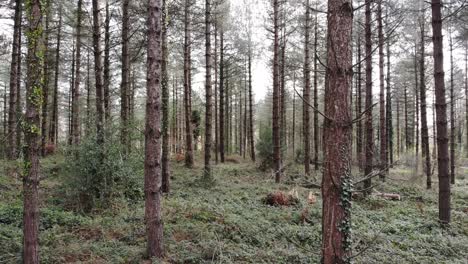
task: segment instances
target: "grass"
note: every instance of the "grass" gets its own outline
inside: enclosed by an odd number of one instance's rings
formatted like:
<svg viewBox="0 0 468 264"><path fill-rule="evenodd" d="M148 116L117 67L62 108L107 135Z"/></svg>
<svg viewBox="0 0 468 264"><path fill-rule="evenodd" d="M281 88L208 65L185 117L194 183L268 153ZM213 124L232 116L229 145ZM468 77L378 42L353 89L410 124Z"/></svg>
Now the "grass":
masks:
<svg viewBox="0 0 468 264"><path fill-rule="evenodd" d="M321 201L318 190L311 190L292 185L275 184L271 174L259 172L252 163L243 162L218 165L214 167L215 185L208 188L201 186L202 167L189 170L177 163L172 164L172 191L163 201L164 234L166 255L164 263L320 263L321 219ZM465 263L468 258L468 181L464 175L468 173L468 169L460 168L457 183L453 188L452 205L452 224L442 228L437 221L437 191L425 190L418 181L413 182L413 171L402 166L392 170L389 181L377 187L378 191L398 193L402 196L402 201L390 201L375 197L353 201L352 215L354 263ZM42 164L45 178L41 183L41 221L40 245L41 263L142 263L145 257L144 201L119 198L107 207L98 209L88 214L79 213L66 202L68 198L62 187L66 182L60 171L64 164L64 157L56 156L43 160ZM0 263L19 263L21 258L22 233L21 229L22 213L21 182L13 172L15 164L3 162L1 166L0 185ZM262 200L268 193L279 190L287 192L296 189L301 203L290 207L273 207L262 204ZM310 191L318 197L316 204L309 204L306 199ZM298 166L287 169L295 174L301 170Z"/></svg>

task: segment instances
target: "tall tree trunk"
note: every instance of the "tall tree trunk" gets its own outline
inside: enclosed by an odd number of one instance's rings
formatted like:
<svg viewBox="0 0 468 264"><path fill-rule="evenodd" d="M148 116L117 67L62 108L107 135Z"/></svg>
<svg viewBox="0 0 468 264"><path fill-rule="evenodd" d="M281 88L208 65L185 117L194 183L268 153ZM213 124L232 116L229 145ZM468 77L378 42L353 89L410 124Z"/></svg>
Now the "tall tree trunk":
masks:
<svg viewBox="0 0 468 264"><path fill-rule="evenodd" d="M390 76L391 78L391 73L390 50L390 32L388 20L388 10L387 8L385 23L386 21L387 41L386 47L387 63L386 92L386 115L387 137L387 161L390 165L394 163L393 146L394 148L393 140L393 136L394 132L393 129L392 100L391 81Z"/></svg>
<svg viewBox="0 0 468 264"><path fill-rule="evenodd" d="M225 71L224 58L224 32L221 27L220 38L220 76L219 99L219 133L220 133L219 137L220 141L219 144L220 160L223 164L225 161L225 115L224 111L225 107L224 88L225 81L224 76Z"/></svg>
<svg viewBox="0 0 468 264"><path fill-rule="evenodd" d="M215 161L217 165L219 162L219 133L218 112L218 59L217 55L218 43L218 31L216 21L216 17L214 20L214 76L214 114L215 134L214 132L215 142L214 150L215 156Z"/></svg>
<svg viewBox="0 0 468 264"><path fill-rule="evenodd" d="M310 0L306 0L305 25L305 30L304 34L305 38L304 45L304 67L303 71L304 79L303 100L304 98L303 107L303 127L304 149L304 166L306 175L310 175L310 125L310 61L310 54L309 50L310 36Z"/></svg>
<svg viewBox="0 0 468 264"><path fill-rule="evenodd" d="M358 63L357 76L357 98L356 102L357 106L357 114L360 115L362 111L362 61L361 54L362 56L361 41L361 32L359 29L358 34L357 53L358 51L357 59ZM359 170L362 171L363 169L363 131L362 122L360 118L357 123L357 138L356 142L358 162Z"/></svg>
<svg viewBox="0 0 468 264"><path fill-rule="evenodd" d="M418 93L419 93L418 65L417 46L417 42L415 42L415 52L414 61L415 83L415 88L414 92L415 96L414 106L415 112L415 120L413 119L415 123L415 142L416 146L415 151L416 164L415 169L417 174L418 173L419 161L419 97ZM413 132L412 135L414 135Z"/></svg>
<svg viewBox="0 0 468 264"><path fill-rule="evenodd" d="M101 55L100 36L100 32L99 7L98 0L92 0L93 18L93 40L94 60L95 72L96 102L96 123L97 141L98 145L104 144L104 134L103 123L104 119L103 98L103 91L102 64Z"/></svg>
<svg viewBox="0 0 468 264"><path fill-rule="evenodd" d="M366 72L366 88L365 109L367 110L366 115L365 123L366 131L365 163L364 174L369 176L372 172L373 168L374 142L373 132L372 111L372 50L371 27L371 0L365 0L365 32ZM368 195L371 191L371 179L367 179L369 180L364 181L364 187L367 191L364 193Z"/></svg>
<svg viewBox="0 0 468 264"><path fill-rule="evenodd" d="M170 183L169 160L169 148L170 144L169 139L169 98L168 75L168 71L167 67L168 63L167 31L167 4L166 0L162 0L162 32L161 36L162 46L161 83L162 93L162 131L161 129L162 136L162 156L161 160L162 166L162 193L169 193L170 189Z"/></svg>
<svg viewBox="0 0 468 264"><path fill-rule="evenodd" d="M245 68L245 74L244 72L245 77L244 94L244 109L243 128L243 136L242 140L243 148L243 156L244 160L246 159L247 145L247 135L248 131L247 126L248 128L248 117L247 113L248 113L247 109L248 105L247 103L248 91L248 79L247 81L248 75L248 70L249 69Z"/></svg>
<svg viewBox="0 0 468 264"><path fill-rule="evenodd" d="M78 0L77 14L76 35L76 59L74 84L72 92L72 132L73 130L72 139L72 145L78 145L80 141L80 94L81 72L81 40L82 18L83 13L82 8L82 0Z"/></svg>
<svg viewBox="0 0 468 264"><path fill-rule="evenodd" d="M20 85L19 70L19 65L21 61L21 32L22 10L22 1L16 0L15 4L14 27L13 44L10 72L9 97L8 128L8 140L9 144L8 153L8 158L12 160L17 158L19 149L17 149L17 124L20 116L18 116L17 109L18 102L19 92L18 86Z"/></svg>
<svg viewBox="0 0 468 264"><path fill-rule="evenodd" d="M447 120L445 90L443 59L443 45L441 8L442 4L440 0L431 0L432 16L433 42L434 71L436 110L437 134L437 151L438 167L439 189L439 220L443 223L450 223L450 195L451 197L449 171L448 162L449 158L448 153Z"/></svg>
<svg viewBox="0 0 468 264"><path fill-rule="evenodd" d="M105 45L104 56L103 82L104 98L104 103L105 119L108 123L110 119L111 108L110 103L110 21L111 17L109 9L109 0L106 0L106 5L105 9L106 11L105 28L104 47ZM122 46L122 50L124 49ZM128 27L127 30L128 33Z"/></svg>
<svg viewBox="0 0 468 264"><path fill-rule="evenodd" d="M17 98L16 105L16 154L17 156L22 150L23 142L22 144L23 129L20 120L23 120L24 116L23 109L23 102L21 90L21 80L22 72L21 67L22 58L21 54L22 32L23 30L21 25L19 28L18 42L19 40L18 53L18 57L17 68L16 73L17 71L16 78L17 78L16 83L17 83L16 88L16 94ZM21 21L22 19L22 10L21 12Z"/></svg>
<svg viewBox="0 0 468 264"><path fill-rule="evenodd" d="M121 142L123 150L124 155L127 155L130 151L129 130L129 124L128 120L129 112L129 71L130 62L129 57L129 14L128 12L129 0L123 0L122 3L122 57L121 88L120 92L121 98L121 107L120 111L121 123ZM167 85L167 79L165 82L164 79L162 84L163 90ZM165 32L163 27L163 46L164 44L164 36ZM163 56L163 64L162 68L164 69L164 53ZM163 80L165 77L163 71L162 76ZM163 18L165 13L163 10ZM166 85L163 83L166 82Z"/></svg>
<svg viewBox="0 0 468 264"><path fill-rule="evenodd" d="M275 180L278 184L281 179L281 153L280 130L280 98L279 65L279 11L279 0L273 0L273 4L274 34L274 42L273 49L274 53L273 64L273 116L273 128L272 126L274 157L274 162Z"/></svg>
<svg viewBox="0 0 468 264"><path fill-rule="evenodd" d="M327 117L324 122L324 159L322 183L323 210L322 223L322 263L327 264L335 264L348 263L351 252L351 188L350 181L351 169L350 165L352 128L349 124L351 123L350 87L352 82L352 50L351 46L352 36L352 21L353 17L352 2L345 0L328 0L328 7L327 69L325 89L325 112Z"/></svg>
<svg viewBox="0 0 468 264"><path fill-rule="evenodd" d="M71 74L71 78L69 91L68 96L68 111L69 115L68 116L68 145L72 145L73 128L72 125L72 106L73 94L75 81L75 73L76 47L75 40L73 40L72 49L72 57Z"/></svg>
<svg viewBox="0 0 468 264"><path fill-rule="evenodd" d="M249 124L250 133L249 131L250 151L251 159L254 163L256 159L255 157L255 153L254 132L254 114L253 116L254 108L252 82L252 52L251 47L249 42L248 60L249 82L249 118L250 126Z"/></svg>
<svg viewBox="0 0 468 264"><path fill-rule="evenodd" d="M185 136L186 140L185 153L185 166L190 168L194 166L193 151L193 134L191 122L191 116L192 112L191 107L191 64L191 16L190 12L191 4L191 0L185 0L184 21L185 27L184 50L184 96L185 118Z"/></svg>
<svg viewBox="0 0 468 264"><path fill-rule="evenodd" d="M57 28L57 38L55 55L54 84L52 108L52 116L50 121L49 138L49 142L56 146L57 144L57 140L58 134L57 136L58 118L58 84L60 64L60 55L62 32L62 5L59 5L59 9L58 13L59 17L59 20Z"/></svg>
<svg viewBox="0 0 468 264"><path fill-rule="evenodd" d="M453 48L453 43L452 38L451 25L450 24L448 33L449 37L450 62L450 180L451 184L455 184L455 125L456 121L455 116L455 107L456 101L454 93L454 79Z"/></svg>
<svg viewBox="0 0 468 264"><path fill-rule="evenodd" d="M44 54L43 85L43 98L42 107L41 130L41 146L40 144L41 155L44 156L46 155L46 148L48 137L48 125L47 127L48 119L48 107L49 95L50 73L50 61L51 63L49 45L50 26L49 28L50 22L51 11L50 6L50 1L46 1L44 13L45 13L45 20L44 43Z"/></svg>
<svg viewBox="0 0 468 264"><path fill-rule="evenodd" d="M86 135L89 136L91 131L91 82L90 78L91 78L90 74L91 68L90 57L90 53L88 49L87 54L87 68L86 87L87 94L86 97Z"/></svg>
<svg viewBox="0 0 468 264"><path fill-rule="evenodd" d="M296 153L295 150L295 143L296 137L295 139L296 128L295 123L296 125L296 94L297 93L293 92L293 108L292 112L293 116L292 117L292 131L291 133L292 153L294 157ZM293 75L293 91L296 91L296 72L294 72Z"/></svg>
<svg viewBox="0 0 468 264"><path fill-rule="evenodd" d="M396 106L397 108L396 110L397 114L396 123L397 121L396 127L397 125L397 156L400 157L401 151L401 140L400 131L401 133L400 126L400 102L397 97L396 104L398 105Z"/></svg>
<svg viewBox="0 0 468 264"><path fill-rule="evenodd" d="M204 179L208 181L212 181L211 162L211 156L212 134L212 94L211 71L211 58L211 12L210 8L211 8L210 0L205 0L205 52L206 70L205 93L206 98L205 107L205 150L204 161L205 165L204 170Z"/></svg>
<svg viewBox="0 0 468 264"><path fill-rule="evenodd" d="M314 167L315 171L319 171L318 153L319 155L319 132L318 101L318 24L317 13L315 16L314 39L314 89L313 93L314 93L314 130Z"/></svg>
<svg viewBox="0 0 468 264"><path fill-rule="evenodd" d="M284 18L285 14L282 12L283 19L282 24L282 35L281 39L282 39L280 46L281 55L280 72L280 141L281 149L287 149L287 141L286 143L287 134L286 111L287 111L286 104L286 81L285 77L286 59L286 23L284 22Z"/></svg>
<svg viewBox="0 0 468 264"><path fill-rule="evenodd" d="M378 3L377 17L378 23L379 59L379 72L380 92L379 96L380 106L380 167L382 171L379 177L383 180L385 180L387 164L387 133L385 115L385 91L384 68L384 44L382 10L382 0L379 0Z"/></svg>
<svg viewBox="0 0 468 264"><path fill-rule="evenodd" d="M33 0L26 3L25 7L28 24L26 33L28 45L27 60L26 105L26 113L25 124L23 124L23 131L25 135L26 144L24 148L24 165L23 194L24 198L23 211L23 263L28 264L34 264L39 263L39 199L38 195L39 175L39 171L40 167L39 163L40 133L40 113L43 96L43 74L44 56L43 21L45 6L43 6L44 2L39 0Z"/></svg>
<svg viewBox="0 0 468 264"><path fill-rule="evenodd" d="M421 28L421 46L419 62L420 64L420 96L421 104L420 102L421 114L421 128L422 150L422 156L425 161L424 170L426 174L426 185L427 189L430 189L432 185L431 174L431 160L429 146L429 137L427 120L426 99L426 94L425 71L425 40L424 42L425 34L425 23L424 12L422 18L420 22Z"/></svg>
<svg viewBox="0 0 468 264"><path fill-rule="evenodd" d="M405 84L404 89L404 111L405 135L405 145L406 151L410 151L409 150L412 144L411 143L411 135L409 123L409 119L408 114L409 116L408 105L408 94L407 87Z"/></svg>
<svg viewBox="0 0 468 264"><path fill-rule="evenodd" d="M161 0L148 0L148 19L147 23L148 27L147 64L147 91L146 114L145 143L145 217L147 236L147 253L149 258L157 257L162 258L164 254L163 247L163 226L161 214L161 186L162 182L161 171L161 133L159 132L161 128L161 100L160 96L161 84L161 65L162 59L161 36Z"/></svg>
<svg viewBox="0 0 468 264"><path fill-rule="evenodd" d="M466 132L466 140L465 145L466 143L465 149L465 156L468 157L468 40L465 40L465 112Z"/></svg>

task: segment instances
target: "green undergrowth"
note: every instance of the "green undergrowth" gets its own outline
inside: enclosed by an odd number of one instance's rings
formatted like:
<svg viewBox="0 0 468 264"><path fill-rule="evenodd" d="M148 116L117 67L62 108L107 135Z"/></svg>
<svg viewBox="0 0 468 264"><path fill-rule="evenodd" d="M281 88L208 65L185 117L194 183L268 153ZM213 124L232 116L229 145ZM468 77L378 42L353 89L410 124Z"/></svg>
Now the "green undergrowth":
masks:
<svg viewBox="0 0 468 264"><path fill-rule="evenodd" d="M216 165L213 171L215 184L206 188L200 182L202 174L201 160L197 162L198 166L190 170L177 163L172 163L172 191L163 198L164 233L166 256L163 263L320 263L321 217L320 190L274 183L271 172L262 172L240 158L242 162ZM437 223L437 193L433 190L427 190L405 180L406 168L396 168L389 178L396 178L375 188L381 192L399 193L402 201L390 201L374 196L354 201L352 211L352 234L353 262L360 263L465 263L468 258L468 195L467 180L462 176L453 189L451 226L443 227ZM82 213L67 202L66 177L62 176L65 160L61 155L43 159L42 166L45 176L41 184L41 208L40 239L41 263L142 263L145 256L144 202L142 198L130 200L119 196L107 208L99 208L89 213ZM0 169L0 263L17 263L21 261L22 221L21 179L12 170L16 165L3 162ZM263 204L261 199L271 192L278 191L291 192L294 188L297 192L300 203L289 207L274 207ZM307 199L310 191L318 200L311 205ZM288 170L299 175L300 169L293 167ZM143 187L143 174L140 183Z"/></svg>

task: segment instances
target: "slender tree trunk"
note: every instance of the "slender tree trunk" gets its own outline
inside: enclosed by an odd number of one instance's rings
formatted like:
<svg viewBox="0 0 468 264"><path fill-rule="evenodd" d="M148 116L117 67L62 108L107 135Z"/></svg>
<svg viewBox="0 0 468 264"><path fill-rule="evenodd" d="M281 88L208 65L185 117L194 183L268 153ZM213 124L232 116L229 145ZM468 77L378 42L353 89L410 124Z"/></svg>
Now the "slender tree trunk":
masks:
<svg viewBox="0 0 468 264"><path fill-rule="evenodd" d="M415 151L416 163L415 170L416 168L416 173L418 172L419 162L419 97L418 92L419 94L418 66L417 45L417 41L415 44L414 71L415 71L415 91L414 89L415 99L414 103L415 109L415 141L416 147ZM414 135L413 132L412 135Z"/></svg>
<svg viewBox="0 0 468 264"><path fill-rule="evenodd" d="M385 19L387 31L387 43L386 48L387 62L387 67L386 90L386 115L387 137L387 161L392 165L394 161L393 146L394 148L393 137L394 132L393 129L392 99L391 82L391 73L390 50L390 34L388 19L388 9L386 15L386 19Z"/></svg>
<svg viewBox="0 0 468 264"><path fill-rule="evenodd" d="M382 0L379 0L378 3L377 17L378 23L379 59L379 72L380 92L379 96L380 106L380 167L382 171L380 175L380 178L385 181L386 172L385 168L388 166L387 161L387 133L385 115L385 91L384 68L384 43L382 11Z"/></svg>
<svg viewBox="0 0 468 264"><path fill-rule="evenodd" d="M243 156L244 160L246 159L247 145L247 138L248 128L247 130L248 124L248 117L247 113L248 113L247 109L248 105L247 103L248 91L248 81L247 79L248 71L246 67L245 71L244 75L245 75L244 95L244 109L243 128L243 136L242 140L243 148Z"/></svg>
<svg viewBox="0 0 468 264"><path fill-rule="evenodd" d="M455 125L456 121L455 116L455 107L456 101L454 93L454 79L453 48L453 44L452 37L451 26L449 26L449 32L448 30L449 39L450 61L450 180L451 184L455 184L455 129Z"/></svg>
<svg viewBox="0 0 468 264"><path fill-rule="evenodd" d="M162 166L162 193L169 193L170 189L170 183L169 160L169 149L170 145L169 138L169 98L168 75L168 71L167 67L168 63L167 31L167 6L166 0L162 0L162 35L161 33L162 49L161 80L162 98L162 156L161 160Z"/></svg>
<svg viewBox="0 0 468 264"><path fill-rule="evenodd" d="M148 0L148 19L147 23L148 27L147 64L147 91L146 114L145 143L145 214L147 237L147 253L149 258L155 257L162 258L164 254L163 241L163 224L161 214L161 187L162 183L161 170L161 133L159 132L161 128L161 100L160 96L161 84L161 65L162 59L161 36L162 27L161 24L161 0Z"/></svg>
<svg viewBox="0 0 468 264"><path fill-rule="evenodd" d="M18 58L17 68L16 73L17 71L16 78L17 78L16 83L17 83L16 88L16 94L17 98L16 105L16 156L22 151L23 144L22 143L23 129L21 123L24 118L22 98L21 87L21 79L22 73L21 66L22 58L21 53L22 33L23 29L20 25L18 39L19 43L18 50L18 54L17 60ZM22 18L22 12L21 14L21 20Z"/></svg>
<svg viewBox="0 0 468 264"><path fill-rule="evenodd" d="M362 61L361 54L362 56L361 47L361 31L359 31L358 34L357 53L358 51L357 59L358 63L357 76L357 101L356 99L357 107L357 114L360 115L362 111ZM357 123L357 138L356 142L358 161L358 165L361 172L363 169L363 132L362 121L359 119Z"/></svg>
<svg viewBox="0 0 468 264"><path fill-rule="evenodd" d="M91 131L91 83L90 78L91 78L90 74L91 68L90 57L90 53L88 50L87 55L87 70L86 89L87 93L86 98L86 135L89 136Z"/></svg>
<svg viewBox="0 0 468 264"><path fill-rule="evenodd" d="M21 32L22 10L22 1L16 0L15 4L14 27L13 44L10 72L9 97L8 128L8 140L9 144L8 157L11 161L12 160L17 158L19 149L17 149L18 144L17 143L17 125L19 117L17 109L19 102L18 97L20 96L19 92L20 80L19 76L20 74L19 69L19 65L21 61Z"/></svg>
<svg viewBox="0 0 468 264"><path fill-rule="evenodd" d="M318 102L319 98L318 97L318 23L317 14L315 15L314 38L314 82L314 92L313 90L314 96L314 133L314 167L315 171L319 171L319 163L318 159L319 151L319 125L318 106L319 108Z"/></svg>
<svg viewBox="0 0 468 264"><path fill-rule="evenodd" d="M424 28L425 24L424 12L422 18L420 22L421 28L421 46L419 62L420 64L420 96L421 104L420 102L421 114L421 126L422 152L422 156L425 161L424 170L426 174L426 185L427 189L431 189L432 184L431 175L431 160L429 148L429 137L427 120L426 99L426 94L425 71L425 44L424 40L425 36L425 32Z"/></svg>
<svg viewBox="0 0 468 264"><path fill-rule="evenodd" d="M411 147L411 134L409 124L409 119L408 114L409 116L408 105L408 93L407 88L408 87L404 86L404 111L405 135L405 143L406 151L410 151L409 150Z"/></svg>
<svg viewBox="0 0 468 264"><path fill-rule="evenodd" d="M304 100L303 105L303 127L304 149L304 160L305 174L310 176L310 145L310 106L310 54L309 50L310 36L310 1L308 0L306 1L305 24L305 30L304 34L305 38L304 45L304 68L303 72L304 76L304 83L303 96Z"/></svg>
<svg viewBox="0 0 468 264"><path fill-rule="evenodd" d="M437 149L439 188L439 220L443 223L450 223L450 212L451 208L450 203L450 195L451 197L449 171L448 162L449 158L448 151L447 120L445 90L443 59L443 45L441 8L442 4L440 0L431 0L432 16L433 42L434 71L436 110L437 134Z"/></svg>
<svg viewBox="0 0 468 264"><path fill-rule="evenodd" d="M215 161L217 165L219 162L219 133L218 112L218 59L217 53L218 45L218 31L216 22L216 18L215 20L214 27L214 116L215 132L214 137L215 135L215 147L214 145Z"/></svg>
<svg viewBox="0 0 468 264"><path fill-rule="evenodd" d="M287 149L287 141L286 143L287 134L286 111L287 111L286 104L285 99L286 101L286 81L285 77L286 59L286 25L284 21L284 16L286 15L282 11L283 15L282 30L282 35L281 39L282 39L280 46L281 55L280 72L280 141L281 149ZM283 159L283 157L280 158ZM282 159L281 162L282 164Z"/></svg>
<svg viewBox="0 0 468 264"><path fill-rule="evenodd" d="M400 157L401 151L401 140L400 131L401 133L400 124L400 102L397 97L396 105L397 103L397 125L396 123L397 129L397 156Z"/></svg>
<svg viewBox="0 0 468 264"><path fill-rule="evenodd" d="M192 112L191 107L191 68L190 64L191 56L191 16L190 12L191 4L191 0L185 0L184 22L185 24L184 61L184 95L185 117L185 132L186 142L185 157L185 166L190 168L193 167L194 162L193 157L193 142L192 144L193 134L191 122L191 116Z"/></svg>
<svg viewBox="0 0 468 264"><path fill-rule="evenodd" d="M111 17L109 9L109 2L110 1L106 0L106 4L105 11L106 9L105 29L104 46L105 44L104 57L103 82L104 98L104 103L105 119L107 123L110 119L111 112L110 105L110 21ZM122 46L122 52L124 49ZM125 5L125 2L122 4ZM128 16L128 12L126 15ZM128 33L128 26L127 31ZM128 7L128 2L127 5ZM128 19L127 22L128 24Z"/></svg>
<svg viewBox="0 0 468 264"><path fill-rule="evenodd" d="M58 84L60 64L60 54L62 33L62 5L59 5L59 9L58 13L59 17L59 20L57 28L57 39L55 55L54 84L53 96L52 109L52 116L50 121L49 138L49 142L56 146L57 144L57 140L58 134L57 136L58 118Z"/></svg>
<svg viewBox="0 0 468 264"><path fill-rule="evenodd" d="M280 126L280 93L279 70L279 16L279 0L273 0L273 7L274 11L273 15L274 23L274 45L273 49L274 53L273 64L273 132L272 130L273 136L274 162L274 170L275 180L278 184L281 179L281 155Z"/></svg>
<svg viewBox="0 0 468 264"><path fill-rule="evenodd" d="M39 180L40 130L40 113L43 96L43 80L44 76L43 69L44 63L43 22L45 6L43 2L39 0L35 0L26 2L25 8L28 24L26 33L28 45L27 60L26 105L26 113L25 124L23 124L23 130L25 137L26 144L24 148L24 165L23 194L24 198L23 211L23 263L28 264L34 264L39 263L39 203L38 190Z"/></svg>
<svg viewBox="0 0 468 264"><path fill-rule="evenodd" d="M252 51L250 45L249 48L248 56L249 86L249 118L250 126L249 124L250 133L249 131L250 143L250 151L251 159L254 163L256 159L255 153L254 132L254 114L253 116L254 109L252 81Z"/></svg>
<svg viewBox="0 0 468 264"><path fill-rule="evenodd" d="M468 40L465 40L465 112L466 132L466 140L465 145L466 143L465 149L465 156L468 157Z"/></svg>
<svg viewBox="0 0 468 264"><path fill-rule="evenodd" d="M50 22L50 17L51 13L50 6L50 1L46 1L44 13L45 13L45 20L44 43L44 54L43 85L43 98L42 107L41 130L41 146L40 144L41 155L44 156L46 155L46 148L48 137L48 128L47 124L48 120L48 107L49 95L50 73L50 63L51 63L49 46Z"/></svg>
<svg viewBox="0 0 468 264"><path fill-rule="evenodd" d="M364 174L369 176L371 172L372 174L373 166L374 144L372 114L372 56L371 21L371 0L365 0L365 32L366 70L366 92L365 109L367 109L365 122L366 132L365 162ZM371 179L367 179L369 180L364 181L364 188L368 190L364 193L368 195L371 191Z"/></svg>
<svg viewBox="0 0 468 264"><path fill-rule="evenodd" d="M120 92L121 98L121 107L120 111L121 123L121 142L123 150L124 155L128 154L130 150L129 133L128 129L129 125L128 119L129 113L129 68L130 64L129 55L129 16L128 12L129 0L123 0L122 3L122 57L121 88ZM162 78L165 79L164 72L164 50L163 52L163 63L162 70L163 68ZM167 88L167 79L165 82L163 79L162 88ZM163 27L163 46L164 44L164 36L165 32ZM164 10L163 13L163 19L164 17ZM166 82L166 85L163 83ZM164 141L164 134L163 139ZM164 104L163 107L164 110Z"/></svg>
<svg viewBox="0 0 468 264"><path fill-rule="evenodd" d="M73 94L75 81L75 73L76 47L75 42L73 39L72 50L72 57L71 74L71 78L69 91L68 96L68 114L69 112L68 119L68 145L72 145L73 128L72 125L72 108Z"/></svg>
<svg viewBox="0 0 468 264"><path fill-rule="evenodd" d="M224 75L225 71L224 58L224 32L221 28L220 37L220 73L219 102L220 106L219 107L219 134L220 132L219 138L220 142L219 143L220 160L223 164L225 161L225 113L224 109L225 104L224 91L224 86L225 82Z"/></svg>
<svg viewBox="0 0 468 264"><path fill-rule="evenodd" d="M206 99L205 106L205 151L204 159L205 164L204 171L204 179L212 182L211 161L211 155L212 133L212 94L211 71L211 58L211 11L211 7L210 0L205 0L205 52L206 70L205 93Z"/></svg>
<svg viewBox="0 0 468 264"><path fill-rule="evenodd" d="M351 167L350 168L352 127L346 124L351 124L350 88L352 81L352 50L351 46L352 36L352 21L353 17L352 2L345 0L328 0L327 69L325 89L325 112L328 118L324 122L324 159L322 183L323 210L322 223L322 264L337 264L348 263L351 252L351 187L350 183Z"/></svg>
<svg viewBox="0 0 468 264"><path fill-rule="evenodd" d="M96 102L96 123L97 141L98 145L104 144L103 118L104 120L103 97L103 93L102 62L101 57L100 34L99 7L98 0L92 0L93 18L93 39L94 61L95 72Z"/></svg>
<svg viewBox="0 0 468 264"><path fill-rule="evenodd" d="M82 17L83 13L82 8L82 0L78 0L77 14L76 37L76 59L74 84L72 92L72 144L74 145L78 145L80 141L80 94L81 72L81 39Z"/></svg>
<svg viewBox="0 0 468 264"><path fill-rule="evenodd" d="M293 113L292 122L292 140L291 138L292 146L292 153L294 157L296 153L295 150L295 143L296 137L295 139L296 128L295 123L296 125L296 94L297 93L293 92L293 108L292 115ZM293 76L293 90L296 91L296 74L294 71Z"/></svg>

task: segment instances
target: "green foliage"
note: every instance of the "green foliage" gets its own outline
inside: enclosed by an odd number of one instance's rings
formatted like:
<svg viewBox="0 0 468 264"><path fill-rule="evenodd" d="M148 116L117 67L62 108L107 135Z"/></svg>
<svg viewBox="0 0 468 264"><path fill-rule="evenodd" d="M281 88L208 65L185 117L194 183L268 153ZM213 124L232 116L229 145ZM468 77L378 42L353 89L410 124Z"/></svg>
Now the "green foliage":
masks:
<svg viewBox="0 0 468 264"><path fill-rule="evenodd" d="M201 132L201 112L198 110L192 110L191 120L193 128L193 136L195 140L200 136Z"/></svg>
<svg viewBox="0 0 468 264"><path fill-rule="evenodd" d="M260 164L259 168L263 171L265 171L272 167L274 159L273 140L272 136L271 127L267 126L262 126L260 130L259 138L256 144L256 148L257 154L260 160Z"/></svg>
<svg viewBox="0 0 468 264"><path fill-rule="evenodd" d="M119 139L111 140L109 138L103 146L98 146L94 137L90 137L82 140L80 145L71 149L70 153L67 157L66 165L67 163L66 174L68 178L65 186L70 198L74 201L79 202L79 206L86 211L88 211L95 207L106 207L113 198L124 198L132 200L140 199L143 197L142 182L143 178L142 158L140 155L130 155L125 158L121 152L122 146L116 143Z"/></svg>

